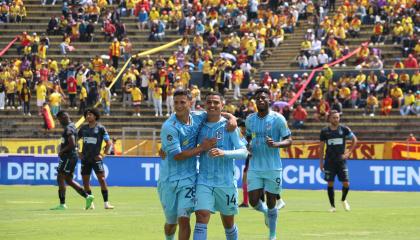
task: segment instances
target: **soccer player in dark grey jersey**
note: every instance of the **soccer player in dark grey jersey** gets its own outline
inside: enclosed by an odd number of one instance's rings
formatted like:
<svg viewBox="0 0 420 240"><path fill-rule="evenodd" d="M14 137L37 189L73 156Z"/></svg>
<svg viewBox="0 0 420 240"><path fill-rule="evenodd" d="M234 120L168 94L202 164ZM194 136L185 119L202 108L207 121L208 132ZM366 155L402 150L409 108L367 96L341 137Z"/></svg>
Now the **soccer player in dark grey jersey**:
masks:
<svg viewBox="0 0 420 240"><path fill-rule="evenodd" d="M85 110L84 116L88 123L81 127L78 133L78 138L83 140L83 145L82 152L78 154L82 163L81 172L83 181L84 189L88 194L91 194L90 181L92 170L94 170L101 187L101 192L103 197L105 209L113 209L114 207L108 202L108 191L107 184L105 180L105 172L103 164L103 159L109 152L111 145L112 144L108 133L104 126L97 122L100 118L100 112L95 108ZM106 144L104 153L101 153L103 140ZM91 208L95 208L93 204Z"/></svg>
<svg viewBox="0 0 420 240"><path fill-rule="evenodd" d="M57 168L57 181L59 188L58 193L60 201L60 205L50 210L64 210L68 208L65 203L66 183L76 190L80 195L86 199L86 209L90 208L93 203L94 196L87 193L81 187L77 182L73 180L73 173L78 160L77 153L77 146L76 139L77 133L75 125L71 121L68 113L64 111L59 111L56 115L64 129L61 140L60 151L58 154L60 159L59 164Z"/></svg>
<svg viewBox="0 0 420 240"><path fill-rule="evenodd" d="M320 143L319 147L320 153L320 168L324 173L324 178L328 183L328 195L331 206L330 212L336 212L334 197L334 183L336 174L342 183L342 203L345 210L350 212L350 205L346 199L349 189L349 176L346 161L355 148L357 141L356 137L348 127L340 124L340 115L336 110L332 110L329 115L330 126L323 128L320 134ZM351 145L346 152L346 139L351 139ZM325 144L327 145L324 159L324 150Z"/></svg>

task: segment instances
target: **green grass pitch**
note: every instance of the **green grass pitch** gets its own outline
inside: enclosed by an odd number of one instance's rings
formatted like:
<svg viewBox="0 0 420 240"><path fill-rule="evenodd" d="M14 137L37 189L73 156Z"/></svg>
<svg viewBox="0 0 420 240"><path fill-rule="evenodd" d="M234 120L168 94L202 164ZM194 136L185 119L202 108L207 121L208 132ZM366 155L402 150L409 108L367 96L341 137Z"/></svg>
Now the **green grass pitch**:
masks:
<svg viewBox="0 0 420 240"><path fill-rule="evenodd" d="M57 188L53 186L0 186L0 239L37 240L53 239L64 240L96 239L105 240L137 239L142 240L164 240L162 229L164 219L155 188L137 188L114 187L110 188L110 201L117 209L104 211L102 197L98 188L94 188L96 210L83 211L84 200L76 194L74 190L69 188L67 192L67 204L69 208L65 211L52 211L48 209L57 205ZM389 240L396 240L400 239L409 240L420 239L420 193L382 192L372 192L350 191L348 199L352 208L352 212L345 212L338 201L336 213L328 213L328 199L325 191L285 190L283 196L288 206L280 211L278 229L278 239L293 240L333 239L342 240L350 239ZM241 209L236 219L239 230L239 238L244 240L267 239L268 231L263 222L263 215L251 209ZM224 233L219 217L217 213L210 219L208 238L212 240L224 240ZM341 193L337 190L336 198L341 197Z"/></svg>

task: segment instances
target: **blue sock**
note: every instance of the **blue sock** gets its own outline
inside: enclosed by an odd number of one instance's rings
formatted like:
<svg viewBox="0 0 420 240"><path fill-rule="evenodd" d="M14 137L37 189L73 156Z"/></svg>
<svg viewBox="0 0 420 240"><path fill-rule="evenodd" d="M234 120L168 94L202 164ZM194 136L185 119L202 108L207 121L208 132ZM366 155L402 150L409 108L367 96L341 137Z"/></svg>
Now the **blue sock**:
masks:
<svg viewBox="0 0 420 240"><path fill-rule="evenodd" d="M259 200L258 204L254 207L254 209L265 214L267 213L267 207L265 203L260 200Z"/></svg>
<svg viewBox="0 0 420 240"><path fill-rule="evenodd" d="M226 240L238 240L238 229L236 225L236 223L232 228L228 229L225 228Z"/></svg>
<svg viewBox="0 0 420 240"><path fill-rule="evenodd" d="M268 209L268 220L269 224L270 236L272 238L276 236L276 229L278 213L278 209L276 208L272 208L274 209Z"/></svg>
<svg viewBox="0 0 420 240"><path fill-rule="evenodd" d="M175 234L169 236L167 235L165 235L165 240L175 240Z"/></svg>
<svg viewBox="0 0 420 240"><path fill-rule="evenodd" d="M196 223L194 230L193 239L194 240L206 240L207 238L207 224L200 223Z"/></svg>

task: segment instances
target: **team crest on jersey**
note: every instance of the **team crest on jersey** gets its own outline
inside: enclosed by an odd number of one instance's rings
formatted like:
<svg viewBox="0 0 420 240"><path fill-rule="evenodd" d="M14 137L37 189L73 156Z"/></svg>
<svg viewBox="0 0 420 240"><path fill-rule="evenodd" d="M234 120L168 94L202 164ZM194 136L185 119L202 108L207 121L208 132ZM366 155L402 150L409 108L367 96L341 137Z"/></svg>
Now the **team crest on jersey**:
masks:
<svg viewBox="0 0 420 240"><path fill-rule="evenodd" d="M185 146L188 145L189 142L187 138L186 140L181 144Z"/></svg>
<svg viewBox="0 0 420 240"><path fill-rule="evenodd" d="M266 126L266 130L269 131L273 128L272 127L271 123L267 123Z"/></svg>
<svg viewBox="0 0 420 240"><path fill-rule="evenodd" d="M218 140L222 139L223 135L222 131L217 131L216 133L216 137Z"/></svg>
<svg viewBox="0 0 420 240"><path fill-rule="evenodd" d="M94 133L97 134L98 134L98 128L96 126L94 129Z"/></svg>
<svg viewBox="0 0 420 240"><path fill-rule="evenodd" d="M253 131L251 135L252 139L256 138L256 133L254 132Z"/></svg>
<svg viewBox="0 0 420 240"><path fill-rule="evenodd" d="M343 133L341 128L337 129L340 131L338 131L339 135L342 135Z"/></svg>
<svg viewBox="0 0 420 240"><path fill-rule="evenodd" d="M172 135L167 135L167 139L168 141L172 141L173 139Z"/></svg>

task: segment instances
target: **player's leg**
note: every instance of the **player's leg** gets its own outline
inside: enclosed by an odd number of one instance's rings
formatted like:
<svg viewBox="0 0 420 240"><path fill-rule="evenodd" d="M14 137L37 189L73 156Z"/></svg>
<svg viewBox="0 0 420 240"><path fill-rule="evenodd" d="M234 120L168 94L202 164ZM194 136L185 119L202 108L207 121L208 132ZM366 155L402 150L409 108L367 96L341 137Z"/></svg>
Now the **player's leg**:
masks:
<svg viewBox="0 0 420 240"><path fill-rule="evenodd" d="M165 223L164 228L165 240L175 240L175 235L177 223L177 211L176 207L177 205L177 201L173 194L175 190L174 185L170 182L158 182L158 186L157 188L159 196L159 199L163 208L165 216Z"/></svg>
<svg viewBox="0 0 420 240"><path fill-rule="evenodd" d="M248 189L249 202L254 209L264 214L265 219L265 223L268 227L267 208L267 207L266 203L261 200L261 196L264 195L264 181L262 177L260 176L259 172L253 171L248 171L247 177Z"/></svg>
<svg viewBox="0 0 420 240"><path fill-rule="evenodd" d="M177 204L177 212L179 229L178 234L178 240L189 240L191 233L190 220L190 216L194 209L195 198L196 196L195 178L192 177L184 179L178 181L178 185L176 189Z"/></svg>
<svg viewBox="0 0 420 240"><path fill-rule="evenodd" d="M66 158L60 157L59 162L57 169L57 182L59 189L58 188L58 193L60 201L60 205L56 206L58 207L51 208L51 210L64 210L68 207L65 204L66 185L65 184L65 174L64 176L65 171L65 167L68 163L68 158Z"/></svg>
<svg viewBox="0 0 420 240"><path fill-rule="evenodd" d="M349 184L350 186L349 179L348 170L347 165L345 161L344 161L339 164L337 174L339 181L342 182L342 199L341 197L342 204L344 208L346 211L350 211L351 209L349 204L346 198L349 191Z"/></svg>
<svg viewBox="0 0 420 240"><path fill-rule="evenodd" d="M207 226L210 219L210 214L215 211L215 206L214 188L208 186L202 185L196 185L196 196L197 202L194 208L196 217L196 222L193 235L193 240L203 240L207 239Z"/></svg>
<svg viewBox="0 0 420 240"><path fill-rule="evenodd" d="M244 170L243 175L242 182L243 198L243 202L238 206L241 207L248 207L249 203L248 194L247 175L247 171Z"/></svg>
<svg viewBox="0 0 420 240"><path fill-rule="evenodd" d="M66 183L79 193L79 195L80 195L86 199L86 203L85 208L88 209L90 208L92 203L94 199L94 196L92 195L87 194L84 190L73 178L73 174L77 161L77 155L75 154L70 156L69 157L69 162L66 166L64 171L66 172L65 179Z"/></svg>
<svg viewBox="0 0 420 240"><path fill-rule="evenodd" d="M165 236L165 240L175 240L175 235L177 224L173 224L165 223L164 228Z"/></svg>
<svg viewBox="0 0 420 240"><path fill-rule="evenodd" d="M234 222L234 215L225 215L221 214L221 219L225 230L226 240L238 240L238 228L236 224Z"/></svg>
<svg viewBox="0 0 420 240"><path fill-rule="evenodd" d="M286 204L282 198L280 194L279 193L276 197L277 201L276 203L276 207L277 209L281 209L285 207L286 205Z"/></svg>
<svg viewBox="0 0 420 240"><path fill-rule="evenodd" d="M107 184L105 178L105 173L103 163L103 161L96 161L94 165L93 166L94 171L97 177L99 183L101 187L101 192L103 197L104 203L104 208L107 209L114 209L114 206L111 205L108 200L108 189Z"/></svg>
<svg viewBox="0 0 420 240"><path fill-rule="evenodd" d="M88 195L92 195L92 192L90 186L90 179L92 171L92 164L90 164L90 161L85 159L85 161L82 160L81 168L81 172L83 185L85 191ZM90 205L89 209L95 209L95 208L93 201Z"/></svg>
<svg viewBox="0 0 420 240"><path fill-rule="evenodd" d="M324 180L327 181L327 191L330 204L331 208L330 207L330 212L335 212L335 200L334 185L334 181L336 173L336 170L333 161L325 161L324 170Z"/></svg>
<svg viewBox="0 0 420 240"><path fill-rule="evenodd" d="M226 240L238 240L238 228L234 222L234 217L238 212L237 197L238 195L236 187L231 187L229 188L216 188L214 192L215 192L215 206L216 210L220 212L222 222L225 230Z"/></svg>
<svg viewBox="0 0 420 240"><path fill-rule="evenodd" d="M65 178L64 176L60 171L57 175L57 183L59 188L58 190L58 194L60 202L60 203L61 204L56 207L50 209L52 210L65 210L67 207L65 203L65 197L66 191Z"/></svg>
<svg viewBox="0 0 420 240"><path fill-rule="evenodd" d="M276 206L277 199L282 189L282 170L274 170L272 171L267 171L264 176L265 176L264 183L264 187L266 190L266 201L268 210L267 211L268 220L269 234L269 239L276 239L276 233L278 217L279 212Z"/></svg>
<svg viewBox="0 0 420 240"><path fill-rule="evenodd" d="M196 222L193 235L193 239L196 240L206 240L207 238L207 226L209 222L211 213L209 212L211 211L207 210L202 209L200 210L195 211L196 218Z"/></svg>

